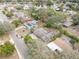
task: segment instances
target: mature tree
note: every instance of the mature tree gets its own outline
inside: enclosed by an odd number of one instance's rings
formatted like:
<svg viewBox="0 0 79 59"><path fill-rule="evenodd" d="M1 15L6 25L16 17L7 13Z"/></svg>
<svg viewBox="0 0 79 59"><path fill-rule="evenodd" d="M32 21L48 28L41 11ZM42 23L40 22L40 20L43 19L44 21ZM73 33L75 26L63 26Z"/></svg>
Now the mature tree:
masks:
<svg viewBox="0 0 79 59"><path fill-rule="evenodd" d="M63 18L58 16L56 17L57 16L52 16L51 19L50 17L46 23L46 27L50 27L50 28L54 27L55 28L60 26L61 19L62 20L64 20L60 18Z"/></svg>
<svg viewBox="0 0 79 59"><path fill-rule="evenodd" d="M55 16L59 14L53 9L49 7L48 6L47 13L49 17L54 15Z"/></svg>
<svg viewBox="0 0 79 59"><path fill-rule="evenodd" d="M47 8L49 9L42 8L38 9L32 8L30 12L31 17L35 19L36 20L46 21L48 18L48 17L52 17L52 15L55 15L53 16L58 15L56 11L55 11L49 7Z"/></svg>
<svg viewBox="0 0 79 59"><path fill-rule="evenodd" d="M45 22L48 18L48 14L46 9L42 8L41 7L38 11L39 17L40 19L38 20L42 20L40 21Z"/></svg>
<svg viewBox="0 0 79 59"><path fill-rule="evenodd" d="M34 8L32 8L30 12L31 17L36 20L43 20L47 18L47 13L45 9L43 8L38 9L38 10Z"/></svg>
<svg viewBox="0 0 79 59"><path fill-rule="evenodd" d="M61 15L60 13L56 13L54 14L50 17L49 17L47 22L46 23L46 27L59 27L61 25L61 21L62 23L65 19L65 14L64 16L61 12Z"/></svg>
<svg viewBox="0 0 79 59"><path fill-rule="evenodd" d="M13 28L13 26L8 22L6 21L2 22L4 23L0 22L0 36L2 36L6 33L10 32Z"/></svg>
<svg viewBox="0 0 79 59"><path fill-rule="evenodd" d="M39 11L34 8L33 7L30 11L30 14L33 19L38 20L40 19L38 12Z"/></svg>

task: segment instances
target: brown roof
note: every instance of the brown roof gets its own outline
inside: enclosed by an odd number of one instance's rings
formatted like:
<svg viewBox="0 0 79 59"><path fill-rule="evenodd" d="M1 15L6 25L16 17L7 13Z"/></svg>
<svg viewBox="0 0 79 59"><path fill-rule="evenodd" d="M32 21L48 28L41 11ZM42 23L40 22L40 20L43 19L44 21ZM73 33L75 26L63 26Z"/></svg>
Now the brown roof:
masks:
<svg viewBox="0 0 79 59"><path fill-rule="evenodd" d="M60 47L65 50L72 50L72 47L69 45L63 40L59 38L58 38L53 42L56 44Z"/></svg>

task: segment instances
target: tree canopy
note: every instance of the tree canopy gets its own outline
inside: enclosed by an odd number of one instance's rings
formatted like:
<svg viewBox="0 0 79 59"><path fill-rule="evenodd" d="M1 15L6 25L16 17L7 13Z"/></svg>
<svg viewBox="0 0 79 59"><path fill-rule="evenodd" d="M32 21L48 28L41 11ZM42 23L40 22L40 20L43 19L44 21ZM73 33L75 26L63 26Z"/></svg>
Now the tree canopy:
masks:
<svg viewBox="0 0 79 59"><path fill-rule="evenodd" d="M11 31L12 29L13 31L13 28L11 24L9 22L5 21L3 22L5 23L0 22L0 36L2 36L7 33Z"/></svg>

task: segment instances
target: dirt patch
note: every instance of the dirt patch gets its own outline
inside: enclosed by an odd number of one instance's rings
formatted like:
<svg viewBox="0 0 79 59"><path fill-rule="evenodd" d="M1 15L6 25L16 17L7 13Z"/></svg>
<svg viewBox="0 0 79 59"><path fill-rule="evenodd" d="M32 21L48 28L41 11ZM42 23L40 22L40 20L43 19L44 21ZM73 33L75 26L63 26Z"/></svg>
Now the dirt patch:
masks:
<svg viewBox="0 0 79 59"><path fill-rule="evenodd" d="M5 42L10 40L9 34L5 34L4 36L0 37L0 44L6 43Z"/></svg>
<svg viewBox="0 0 79 59"><path fill-rule="evenodd" d="M15 50L14 54L8 57L0 57L0 59L19 59L19 57L16 51Z"/></svg>

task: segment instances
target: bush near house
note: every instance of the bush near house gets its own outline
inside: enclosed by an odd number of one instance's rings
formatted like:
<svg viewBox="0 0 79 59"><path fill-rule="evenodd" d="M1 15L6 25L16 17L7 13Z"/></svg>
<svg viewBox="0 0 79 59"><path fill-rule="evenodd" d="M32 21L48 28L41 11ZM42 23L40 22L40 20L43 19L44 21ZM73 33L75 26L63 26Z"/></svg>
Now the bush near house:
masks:
<svg viewBox="0 0 79 59"><path fill-rule="evenodd" d="M5 42L7 43L4 43L4 45L0 45L0 54L1 58L3 56L6 56L4 57L12 55L15 49L13 45L9 42Z"/></svg>
<svg viewBox="0 0 79 59"><path fill-rule="evenodd" d="M53 41L57 38L62 36L62 33L59 33L52 38L53 40Z"/></svg>
<svg viewBox="0 0 79 59"><path fill-rule="evenodd" d="M69 42L74 43L78 43L79 41L79 37L71 33L64 29L60 29L59 31L65 35L71 38L72 40Z"/></svg>
<svg viewBox="0 0 79 59"><path fill-rule="evenodd" d="M30 35L26 35L24 38L25 43L30 42L32 39Z"/></svg>

